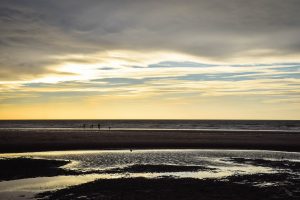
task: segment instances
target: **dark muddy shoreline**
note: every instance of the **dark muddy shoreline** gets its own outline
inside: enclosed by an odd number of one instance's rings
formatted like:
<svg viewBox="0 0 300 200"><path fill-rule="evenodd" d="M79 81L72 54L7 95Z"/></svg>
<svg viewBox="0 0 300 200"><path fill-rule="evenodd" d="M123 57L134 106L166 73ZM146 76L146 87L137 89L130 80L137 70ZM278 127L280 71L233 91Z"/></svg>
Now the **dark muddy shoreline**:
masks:
<svg viewBox="0 0 300 200"><path fill-rule="evenodd" d="M279 199L300 199L300 179L299 175L300 169L300 163L289 160L273 160L242 158L233 157L229 160L238 164L250 164L256 166L269 167L275 170L274 173L239 174L221 178L193 179L195 178L178 178L171 176L166 176L155 178L134 178L100 179L79 185L53 191L43 192L36 195L37 199L62 200L70 199L113 200L136 200L140 199L151 200L157 199L172 200L194 200L198 199L209 200L215 199L230 200L246 199L244 200L265 199L263 200ZM47 177L63 175L82 175L92 173L120 173L124 174L129 173L145 173L168 172L211 171L213 173L214 169L199 165L184 166L178 165L167 165L137 164L122 168L118 168L110 170L81 172L64 169L62 166L67 164L71 161L24 158L20 158L0 159L0 168L1 172L0 181L7 180L12 180L24 178L43 177Z"/></svg>
<svg viewBox="0 0 300 200"><path fill-rule="evenodd" d="M36 159L24 158L11 158L9 159L0 159L0 181L14 180L19 179L27 178L44 177L48 177L62 175L76 175L79 173L72 171L63 169L61 167L69 163L69 161L57 160Z"/></svg>
<svg viewBox="0 0 300 200"><path fill-rule="evenodd" d="M0 130L0 152L23 152L46 151L71 150L92 150L115 149L205 149L235 149L272 150L300 152L300 133L278 132L242 131L209 131L187 130L114 130L110 131L106 130L24 130Z"/></svg>
<svg viewBox="0 0 300 200"><path fill-rule="evenodd" d="M151 200L157 199L172 200L194 200L199 199L210 200L214 199L233 200L243 199L247 200L268 199L294 199L299 198L298 194L294 193L293 190L296 190L299 184L287 187L283 186L260 187L252 185L251 183L241 183L244 179L244 177L230 177L227 179L217 180L209 179L205 180L189 179L160 178L158 179L132 178L125 179L127 178L112 180L99 180L84 184L53 192L47 192L36 195L39 198L63 200L68 199L85 199L98 200L102 199L127 200L136 200L140 199ZM252 176L253 181L260 181L262 177L258 176ZM277 177L280 179L283 177Z"/></svg>

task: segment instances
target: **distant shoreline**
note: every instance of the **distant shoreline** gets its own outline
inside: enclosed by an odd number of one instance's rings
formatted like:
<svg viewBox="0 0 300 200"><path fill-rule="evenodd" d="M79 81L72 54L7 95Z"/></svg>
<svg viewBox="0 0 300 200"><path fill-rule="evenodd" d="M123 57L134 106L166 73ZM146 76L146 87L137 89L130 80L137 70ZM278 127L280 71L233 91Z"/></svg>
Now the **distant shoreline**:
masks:
<svg viewBox="0 0 300 200"><path fill-rule="evenodd" d="M83 150L125 149L204 149L214 149L269 150L287 151L300 152L300 133L278 132L242 131L206 131L184 130L99 130L65 130L30 130L25 129L21 130L0 130L0 153L26 152L43 151Z"/></svg>
<svg viewBox="0 0 300 200"><path fill-rule="evenodd" d="M228 131L226 130L235 131L241 131L245 130L256 131L285 131L300 132L300 121L290 120L0 120L0 132L5 129L69 129L78 130L84 128L88 129L91 128L98 128L99 125L103 129L107 129L111 128L115 130L178 130L176 129L185 130L197 130Z"/></svg>
<svg viewBox="0 0 300 200"><path fill-rule="evenodd" d="M224 133L233 132L245 132L250 133L254 132L265 133L293 133L300 134L300 130L291 130L269 129L260 129L262 130L254 129L223 129L221 128L217 129L213 129L185 128L112 128L110 129L106 127L105 128L101 128L101 131L181 131L202 132L220 132ZM25 131L23 130L39 131L80 131L84 132L89 131L99 131L99 129L95 128L79 128L57 127L26 127L8 128L4 128L0 127L0 131L12 130L13 131Z"/></svg>

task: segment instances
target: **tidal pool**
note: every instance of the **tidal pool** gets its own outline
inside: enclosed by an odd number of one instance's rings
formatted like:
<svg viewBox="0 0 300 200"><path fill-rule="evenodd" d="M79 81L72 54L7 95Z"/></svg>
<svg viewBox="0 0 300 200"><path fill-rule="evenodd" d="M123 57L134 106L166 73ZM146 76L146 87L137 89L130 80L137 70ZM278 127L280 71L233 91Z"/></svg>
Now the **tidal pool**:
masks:
<svg viewBox="0 0 300 200"><path fill-rule="evenodd" d="M288 173L295 177L300 178L298 166L291 168L291 163L300 163L300 153L292 152L266 151L254 150L189 150L117 150L95 151L70 151L48 152L19 153L11 154L0 154L0 159L26 158L35 159L60 160L69 161L69 163L59 168L74 173L65 175L60 174L48 176L41 175L32 177L10 180L0 182L0 199L25 199L32 198L37 194L42 192L60 190L71 186L83 184L97 180L111 179L136 178L143 177L149 179L157 179L166 177L171 178L182 179L189 178L202 180L213 179L226 180L227 177L235 177L258 175ZM266 187L280 183L270 180L263 180L252 184L261 187Z"/></svg>

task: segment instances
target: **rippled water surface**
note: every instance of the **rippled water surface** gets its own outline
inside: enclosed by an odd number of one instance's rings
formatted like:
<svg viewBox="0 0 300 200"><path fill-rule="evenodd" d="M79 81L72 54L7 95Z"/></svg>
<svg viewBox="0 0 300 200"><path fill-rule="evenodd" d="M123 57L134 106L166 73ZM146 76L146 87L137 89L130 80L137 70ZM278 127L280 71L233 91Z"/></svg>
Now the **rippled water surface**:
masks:
<svg viewBox="0 0 300 200"><path fill-rule="evenodd" d="M69 160L73 162L63 167L82 172L106 172L113 169L120 169L132 166L145 166L149 165L153 166L157 166L161 165L165 166L200 166L207 169L193 172L195 176L203 171L208 171L212 174L222 171L223 172L232 172L237 173L241 172L245 173L262 172L269 172L273 169L258 166L238 163L232 161L231 158L245 158L275 160L289 160L300 161L300 154L291 152L268 151L242 150L132 150L112 150L108 151L72 151L50 152L27 153L9 154L2 155L5 157L10 157L21 156L37 158L57 159ZM143 170L142 167L137 173L143 172L147 173L147 169ZM189 171L184 169L177 171Z"/></svg>
<svg viewBox="0 0 300 200"><path fill-rule="evenodd" d="M3 129L79 129L84 127L89 129L92 125L95 129L99 124L102 129L110 128L117 130L130 129L128 130L137 129L188 129L211 130L261 130L284 131L291 131L295 132L300 131L300 120L0 120L0 130Z"/></svg>
<svg viewBox="0 0 300 200"><path fill-rule="evenodd" d="M255 162L238 162L233 158L240 158L254 160L258 159L267 161L294 162L300 162L300 153L272 151L236 150L132 150L112 150L108 151L70 151L29 153L7 154L0 155L1 158L28 157L36 159L51 159L68 160L72 162L62 167L66 169L78 172L80 175L48 177L49 178L41 177L26 179L0 182L0 196L9 192L53 190L87 182L97 179L112 179L128 177L136 177L157 178L162 177L187 178L206 179L217 178L217 179L235 175L260 174L280 173L281 169L277 167L275 168L269 165L256 164Z"/></svg>

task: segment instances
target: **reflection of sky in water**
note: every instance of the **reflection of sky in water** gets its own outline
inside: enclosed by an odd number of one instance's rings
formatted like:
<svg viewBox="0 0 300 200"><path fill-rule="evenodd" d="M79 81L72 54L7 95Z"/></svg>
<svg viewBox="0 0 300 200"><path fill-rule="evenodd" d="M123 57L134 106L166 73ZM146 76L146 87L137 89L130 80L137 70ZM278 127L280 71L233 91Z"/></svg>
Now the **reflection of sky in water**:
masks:
<svg viewBox="0 0 300 200"><path fill-rule="evenodd" d="M3 156L28 156L51 159L59 159L70 160L74 162L64 167L81 171L100 170L98 171L114 168L120 168L132 165L150 164L155 165L176 165L183 166L194 165L215 168L222 170L232 169L248 171L251 169L255 169L255 166L238 164L230 161L227 159L234 157L277 160L286 159L300 161L300 154L298 153L273 151L243 150L135 150L131 152L127 150L112 150L108 151L73 151L51 152L24 153L14 154L3 154ZM257 169L262 170L258 167Z"/></svg>
<svg viewBox="0 0 300 200"><path fill-rule="evenodd" d="M170 176L178 178L196 178L200 179L213 178L222 178L233 175L239 175L263 173L273 173L278 172L278 169L273 169L269 167L258 166L254 164L242 164L231 161L230 158L235 157L278 160L287 159L296 161L300 161L300 153L294 153L273 151L231 150L135 150L131 152L127 150L113 150L109 151L76 151L54 152L25 153L13 154L2 154L0 157L30 156L35 158L58 159L70 160L73 162L63 167L65 168L83 172L90 172L91 174L76 176L67 176L45 177L34 178L0 182L0 196L6 192L20 191L27 192L36 192L52 190L80 184L92 181L96 179L141 177L152 178L157 178L165 176ZM133 166L131 165L165 165L188 166L200 166L205 168L198 171L189 171L185 169L174 172L155 172L153 173L145 171L133 172L119 171L112 173L107 173L103 170L116 169Z"/></svg>

